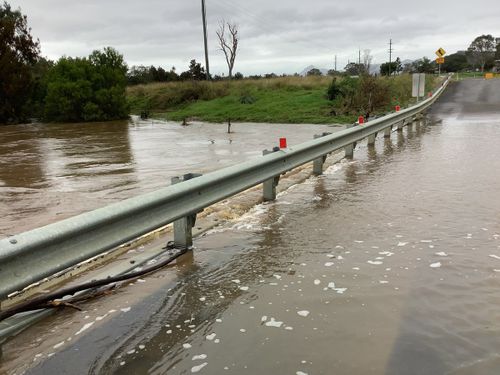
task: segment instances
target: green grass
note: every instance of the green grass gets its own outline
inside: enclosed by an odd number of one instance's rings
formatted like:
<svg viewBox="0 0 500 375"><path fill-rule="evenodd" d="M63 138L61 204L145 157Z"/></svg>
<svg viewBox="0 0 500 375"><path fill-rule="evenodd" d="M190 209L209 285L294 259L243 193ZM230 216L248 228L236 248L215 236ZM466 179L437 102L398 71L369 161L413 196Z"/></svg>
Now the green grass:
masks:
<svg viewBox="0 0 500 375"><path fill-rule="evenodd" d="M244 104L240 102L241 95L233 94L207 101L198 101L169 112L165 114L167 118L176 121L180 121L186 118L200 119L211 122L224 122L228 120L243 122L299 123L313 123L320 124L349 121L353 119L340 118L330 115L331 104L325 97L325 88L320 88L306 90L295 90L291 91L283 89L265 91L261 90L254 90L250 95L255 101L251 104Z"/></svg>
<svg viewBox="0 0 500 375"><path fill-rule="evenodd" d="M229 120L237 122L300 123L322 124L345 123L353 122L357 117L357 111L352 111L348 114L332 115L334 104L326 98L327 89L332 80L332 77L282 77L270 79L208 82L177 82L148 84L128 87L127 96L133 114L139 114L144 110L148 110L151 116L175 121L190 120L198 120L210 122L225 122ZM406 75L390 78L391 94L402 107L412 102L409 96L411 88L411 77ZM392 110L388 107L385 111Z"/></svg>

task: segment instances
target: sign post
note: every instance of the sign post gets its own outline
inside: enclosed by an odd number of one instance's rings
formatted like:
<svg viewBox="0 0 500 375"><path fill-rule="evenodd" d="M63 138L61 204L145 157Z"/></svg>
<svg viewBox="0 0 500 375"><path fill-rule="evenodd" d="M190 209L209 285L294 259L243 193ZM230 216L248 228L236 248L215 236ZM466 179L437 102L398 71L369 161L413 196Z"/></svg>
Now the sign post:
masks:
<svg viewBox="0 0 500 375"><path fill-rule="evenodd" d="M444 56L446 55L446 51L442 48L439 48L435 53L437 56L436 62L438 65L439 71L438 69L438 74L440 77L440 73L441 65L444 64Z"/></svg>
<svg viewBox="0 0 500 375"><path fill-rule="evenodd" d="M414 73L412 76L412 97L416 97L417 98L417 102L419 102L419 98L424 96L425 94L425 73Z"/></svg>

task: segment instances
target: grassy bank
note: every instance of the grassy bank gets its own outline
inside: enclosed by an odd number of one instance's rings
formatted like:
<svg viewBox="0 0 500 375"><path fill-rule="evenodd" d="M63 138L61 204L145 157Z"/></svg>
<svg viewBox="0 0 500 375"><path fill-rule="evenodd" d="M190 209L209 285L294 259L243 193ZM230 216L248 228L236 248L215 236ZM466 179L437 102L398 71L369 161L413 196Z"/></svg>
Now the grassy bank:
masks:
<svg viewBox="0 0 500 375"><path fill-rule="evenodd" d="M200 81L160 83L127 87L127 96L133 113L138 114L144 110L148 110L152 116L177 121L192 119L214 122L224 122L228 120L242 122L299 123L342 123L353 122L358 116L358 110L347 111L335 108L335 102L329 101L326 94L329 86L332 81L332 77L284 77L268 79L209 82ZM379 108L377 112L387 112L396 104L403 106L410 104L411 76L399 76L390 78L379 78L388 88L391 98L383 108Z"/></svg>

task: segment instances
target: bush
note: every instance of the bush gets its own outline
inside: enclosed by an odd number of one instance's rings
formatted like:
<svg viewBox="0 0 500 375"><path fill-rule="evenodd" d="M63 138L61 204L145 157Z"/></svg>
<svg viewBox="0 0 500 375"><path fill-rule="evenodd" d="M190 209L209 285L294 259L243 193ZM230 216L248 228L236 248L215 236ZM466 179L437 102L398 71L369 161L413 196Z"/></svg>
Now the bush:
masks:
<svg viewBox="0 0 500 375"><path fill-rule="evenodd" d="M338 83L336 78L333 78L332 82L331 83L328 88L327 92L327 96L328 100L334 100L342 93L341 90L340 86Z"/></svg>
<svg viewBox="0 0 500 375"><path fill-rule="evenodd" d="M103 121L126 118L128 114L128 106L125 95L127 67L123 60L123 56L109 46L102 51L95 51L87 58L70 58L64 57L59 60L49 73L47 79L47 95L45 99L45 119L49 121L67 121L71 122L90 121Z"/></svg>

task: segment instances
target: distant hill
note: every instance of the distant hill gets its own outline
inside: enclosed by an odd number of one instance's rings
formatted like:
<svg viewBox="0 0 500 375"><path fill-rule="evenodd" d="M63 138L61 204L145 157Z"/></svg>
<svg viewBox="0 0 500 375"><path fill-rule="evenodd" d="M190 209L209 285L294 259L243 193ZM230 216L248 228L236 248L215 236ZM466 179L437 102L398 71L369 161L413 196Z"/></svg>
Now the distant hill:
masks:
<svg viewBox="0 0 500 375"><path fill-rule="evenodd" d="M323 75L327 75L329 69L321 68L319 68L313 65L310 65L305 68L304 68L302 72L298 73L302 76L306 76L309 71L316 68L317 69L319 69Z"/></svg>

